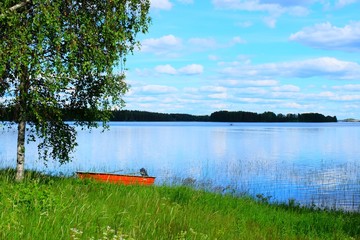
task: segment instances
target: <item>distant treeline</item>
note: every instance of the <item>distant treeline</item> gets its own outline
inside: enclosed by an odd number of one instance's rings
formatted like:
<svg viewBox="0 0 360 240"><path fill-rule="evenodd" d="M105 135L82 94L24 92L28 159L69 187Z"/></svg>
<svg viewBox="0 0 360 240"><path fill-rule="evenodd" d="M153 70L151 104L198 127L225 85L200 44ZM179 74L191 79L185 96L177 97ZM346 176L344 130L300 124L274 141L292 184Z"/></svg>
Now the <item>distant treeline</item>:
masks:
<svg viewBox="0 0 360 240"><path fill-rule="evenodd" d="M210 121L210 117L207 115L199 116L187 114L177 114L179 113L173 114L161 113L142 111L120 110L122 111L115 111L113 112L113 116L110 121L201 121L203 122Z"/></svg>
<svg viewBox="0 0 360 240"><path fill-rule="evenodd" d="M282 114L276 114L272 112L257 113L241 111L218 111L213 113L209 116L204 114L200 116L187 114L171 114L142 111L124 110L120 110L118 111L113 111L110 121L184 121L219 122L337 122L336 116L327 116L317 113L289 114L286 115ZM14 111L4 109L0 109L0 120L6 121L10 121L14 120L16 115ZM74 119L76 114L81 114L77 111L75 112L66 112L63 120L70 121Z"/></svg>
<svg viewBox="0 0 360 240"><path fill-rule="evenodd" d="M173 114L161 113L142 111L135 111L123 110L113 112L113 116L111 121L181 121L222 122L337 122L336 116L333 117L329 116L325 116L321 114L317 113L289 114L285 115L281 114L276 114L272 112L265 112L260 114L252 112L236 111L218 111L213 113L209 116L205 115L200 116L187 114Z"/></svg>
<svg viewBox="0 0 360 240"><path fill-rule="evenodd" d="M211 113L210 117L210 121L217 122L337 122L336 116L330 117L332 116L325 116L321 114L317 113L290 114L285 115L283 114L276 114L272 112L265 112L260 114L252 112L236 111L237 112L221 111Z"/></svg>

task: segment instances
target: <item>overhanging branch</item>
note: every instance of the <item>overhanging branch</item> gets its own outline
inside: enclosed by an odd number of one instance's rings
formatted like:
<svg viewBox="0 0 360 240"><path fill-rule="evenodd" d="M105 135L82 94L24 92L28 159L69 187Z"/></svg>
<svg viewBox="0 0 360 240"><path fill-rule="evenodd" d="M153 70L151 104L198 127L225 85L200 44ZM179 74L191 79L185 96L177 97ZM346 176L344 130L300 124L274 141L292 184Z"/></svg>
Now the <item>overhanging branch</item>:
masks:
<svg viewBox="0 0 360 240"><path fill-rule="evenodd" d="M16 10L26 6L27 5L31 3L31 0L26 0L21 2L20 2L9 8L10 13L11 12L16 11ZM6 15L4 14L0 14L0 17L4 17Z"/></svg>
<svg viewBox="0 0 360 240"><path fill-rule="evenodd" d="M30 3L31 3L31 0L26 0L24 1L19 3L9 8L10 11L14 11L25 6Z"/></svg>

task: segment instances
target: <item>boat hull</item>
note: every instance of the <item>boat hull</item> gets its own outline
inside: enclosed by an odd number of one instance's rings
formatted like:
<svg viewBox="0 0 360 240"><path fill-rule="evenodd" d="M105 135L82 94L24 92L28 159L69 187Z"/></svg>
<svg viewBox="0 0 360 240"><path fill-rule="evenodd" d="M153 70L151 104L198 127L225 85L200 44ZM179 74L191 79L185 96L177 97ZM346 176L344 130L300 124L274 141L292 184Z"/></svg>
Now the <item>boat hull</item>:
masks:
<svg viewBox="0 0 360 240"><path fill-rule="evenodd" d="M122 184L127 185L153 185L155 180L155 177L151 177L147 176L148 177L142 176L127 175L117 174L105 173L87 172L76 172L77 176L81 179L93 179L98 181L114 183Z"/></svg>

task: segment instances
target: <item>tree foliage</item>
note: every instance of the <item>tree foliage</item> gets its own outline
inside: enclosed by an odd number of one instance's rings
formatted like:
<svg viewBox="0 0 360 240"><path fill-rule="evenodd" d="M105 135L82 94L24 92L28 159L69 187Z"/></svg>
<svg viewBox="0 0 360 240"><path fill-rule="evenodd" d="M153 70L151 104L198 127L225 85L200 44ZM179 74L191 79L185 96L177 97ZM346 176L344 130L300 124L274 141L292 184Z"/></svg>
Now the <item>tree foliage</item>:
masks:
<svg viewBox="0 0 360 240"><path fill-rule="evenodd" d="M38 145L44 159L52 158L64 163L70 160L69 152L73 150L76 145L75 139L76 135L75 127L62 122L64 109L72 111L79 110L84 114L76 115L74 120L77 125L88 127L94 127L98 125L93 120L101 120L105 123L109 118L111 109L122 107L124 103L122 97L128 89L123 72L114 75L114 67L120 65L122 69L128 54L133 52L138 43L136 39L138 32L147 33L150 20L148 16L150 0L3 0L0 4L0 99L2 107L15 106L15 121L18 125L19 134L26 124L31 139L38 137L43 141Z"/></svg>

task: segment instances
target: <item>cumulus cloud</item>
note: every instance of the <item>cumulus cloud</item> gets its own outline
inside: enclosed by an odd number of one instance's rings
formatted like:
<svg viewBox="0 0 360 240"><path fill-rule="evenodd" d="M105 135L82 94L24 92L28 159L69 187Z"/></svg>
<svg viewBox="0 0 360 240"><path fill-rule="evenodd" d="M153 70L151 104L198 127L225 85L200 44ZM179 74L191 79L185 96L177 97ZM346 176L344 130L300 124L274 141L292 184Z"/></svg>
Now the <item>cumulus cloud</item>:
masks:
<svg viewBox="0 0 360 240"><path fill-rule="evenodd" d="M204 48L208 49L211 48L215 48L217 45L217 43L215 39L213 38L192 38L188 40L189 44L193 45L194 47L204 49Z"/></svg>
<svg viewBox="0 0 360 240"><path fill-rule="evenodd" d="M317 58L300 61L273 63L255 65L247 64L231 65L223 68L221 72L228 77L261 77L265 78L280 77L294 77L299 78L322 77L326 77L330 79L337 79L341 80L343 79L356 80L360 78L360 65L354 62L342 61L335 58L327 57L320 57L322 58Z"/></svg>
<svg viewBox="0 0 360 240"><path fill-rule="evenodd" d="M218 8L244 11L259 12L265 12L269 14L268 16L264 18L265 23L270 27L275 27L276 22L277 18L284 14L288 14L292 16L305 16L309 14L309 10L305 6L309 1L285 1L263 0L213 0L213 5ZM289 2L293 2L290 5Z"/></svg>
<svg viewBox="0 0 360 240"><path fill-rule="evenodd" d="M169 86L159 85L144 85L146 86L139 87L134 89L134 91L138 92L142 92L148 94L162 94L173 93L178 91L177 88Z"/></svg>
<svg viewBox="0 0 360 240"><path fill-rule="evenodd" d="M294 109L299 109L303 108L303 105L300 104L295 102L288 102L290 103L285 103L284 102L283 107Z"/></svg>
<svg viewBox="0 0 360 240"><path fill-rule="evenodd" d="M188 65L182 68L180 68L178 72L181 74L190 75L194 75L203 73L203 69L204 69L202 65L198 64L190 64L192 65Z"/></svg>
<svg viewBox="0 0 360 240"><path fill-rule="evenodd" d="M332 88L336 90L345 91L360 91L360 84L345 84L347 85L337 86L333 86Z"/></svg>
<svg viewBox="0 0 360 240"><path fill-rule="evenodd" d="M227 99L228 97L227 93L225 92L221 93L219 93L209 94L208 97L214 99Z"/></svg>
<svg viewBox="0 0 360 240"><path fill-rule="evenodd" d="M173 5L172 4L169 0L151 0L151 8L155 9L164 10L169 10L171 9Z"/></svg>
<svg viewBox="0 0 360 240"><path fill-rule="evenodd" d="M282 7L278 4L270 3L261 3L260 1L256 0L213 0L213 2L214 6L218 8L233 9L248 11L259 11L276 12L280 12Z"/></svg>
<svg viewBox="0 0 360 240"><path fill-rule="evenodd" d="M169 0L150 0L151 2L151 7L152 9L163 10L171 10L173 7L173 3ZM178 0L176 1L182 4L193 4L194 1L192 0Z"/></svg>
<svg viewBox="0 0 360 240"><path fill-rule="evenodd" d="M160 65L155 67L155 71L159 73L161 73L173 75L177 74L177 70L169 64L165 64L167 65Z"/></svg>
<svg viewBox="0 0 360 240"><path fill-rule="evenodd" d="M258 86L256 87L249 87L239 88L235 91L237 94L238 95L244 96L245 94L253 97L255 96L259 96L264 97L264 95L268 93L268 89L266 87Z"/></svg>
<svg viewBox="0 0 360 240"><path fill-rule="evenodd" d="M193 0L178 0L178 2L185 4L192 4L193 2Z"/></svg>
<svg viewBox="0 0 360 240"><path fill-rule="evenodd" d="M223 86L203 86L198 89L202 92L209 93L217 93L226 92L227 90L228 89Z"/></svg>
<svg viewBox="0 0 360 240"><path fill-rule="evenodd" d="M332 100L341 101L359 101L360 99L360 95L338 95L334 97L333 96Z"/></svg>
<svg viewBox="0 0 360 240"><path fill-rule="evenodd" d="M170 57L176 57L182 54L181 50L184 50L183 41L182 39L171 34L156 38L151 38L145 39L141 41L141 52L148 52L153 53L157 55L164 55ZM206 50L220 48L225 48L230 47L237 44L243 44L247 42L239 36L235 36L224 43L218 43L215 38L210 37L204 38L191 38L186 40L187 46L187 50L203 51Z"/></svg>
<svg viewBox="0 0 360 240"><path fill-rule="evenodd" d="M273 90L271 91L280 92L299 92L300 90L301 89L297 86L293 85L281 85L283 86L278 86L270 88Z"/></svg>
<svg viewBox="0 0 360 240"><path fill-rule="evenodd" d="M266 17L263 19L265 23L265 24L271 28L275 28L276 26L277 21L275 17L273 16L269 16L267 17Z"/></svg>
<svg viewBox="0 0 360 240"><path fill-rule="evenodd" d="M338 8L342 8L346 6L357 2L359 0L338 0L336 3L336 7Z"/></svg>
<svg viewBox="0 0 360 240"><path fill-rule="evenodd" d="M247 86L264 87L275 86L279 83L278 82L277 80L237 80L232 79L228 80L223 80L222 83L224 86L231 87Z"/></svg>
<svg viewBox="0 0 360 240"><path fill-rule="evenodd" d="M215 39L211 37L205 38L190 38L188 41L189 44L196 50L206 50L218 48L227 48L233 46L237 44L244 44L247 42L239 36L236 36L226 42L218 43Z"/></svg>
<svg viewBox="0 0 360 240"><path fill-rule="evenodd" d="M233 36L231 43L234 44L242 44L246 43L246 41L240 37L238 36L234 37Z"/></svg>
<svg viewBox="0 0 360 240"><path fill-rule="evenodd" d="M318 0L290 0L292 1L286 0L261 0L258 2L260 2L264 4L279 4L279 5L287 7L292 6L306 6L317 1Z"/></svg>
<svg viewBox="0 0 360 240"><path fill-rule="evenodd" d="M243 28L247 28L252 26L254 24L250 21L242 21L244 22L240 22L236 23L236 25Z"/></svg>
<svg viewBox="0 0 360 240"><path fill-rule="evenodd" d="M360 51L360 22L352 22L347 25L343 27L337 27L328 22L326 22L302 29L302 30L291 35L289 39L293 41L296 41L309 46L316 48L331 50Z"/></svg>
<svg viewBox="0 0 360 240"><path fill-rule="evenodd" d="M278 84L278 81L274 80L244 80L246 81L241 81L241 84L243 84L251 86L272 86Z"/></svg>
<svg viewBox="0 0 360 240"><path fill-rule="evenodd" d="M208 54L208 59L212 61L216 61L219 60L219 57L215 55L210 54L209 56Z"/></svg>
<svg viewBox="0 0 360 240"><path fill-rule="evenodd" d="M204 68L203 67L202 65L198 64L193 64L187 65L181 68L177 69L173 67L169 64L165 64L167 65L159 65L155 67L155 70L157 73L175 75L195 75L203 73Z"/></svg>
<svg viewBox="0 0 360 240"><path fill-rule="evenodd" d="M152 38L146 39L141 42L142 47L141 48L143 52L151 52L157 54L157 55L170 54L175 51L178 51L181 47L182 43L181 39L176 37L173 35L168 35L158 38Z"/></svg>
<svg viewBox="0 0 360 240"><path fill-rule="evenodd" d="M318 96L327 99L337 101L356 101L360 100L360 95L358 94L337 94L333 92L327 91L326 92L322 92L318 94Z"/></svg>

